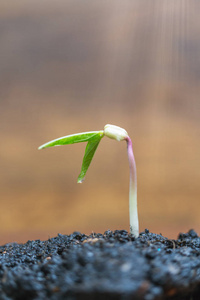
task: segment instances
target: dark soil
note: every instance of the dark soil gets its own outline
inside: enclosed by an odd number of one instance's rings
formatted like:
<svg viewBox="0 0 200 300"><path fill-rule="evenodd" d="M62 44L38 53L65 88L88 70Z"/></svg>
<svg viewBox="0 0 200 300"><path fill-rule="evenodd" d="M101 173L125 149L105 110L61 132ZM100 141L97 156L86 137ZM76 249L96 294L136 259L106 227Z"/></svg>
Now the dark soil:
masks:
<svg viewBox="0 0 200 300"><path fill-rule="evenodd" d="M89 236L76 232L70 235L59 235L46 241L29 241L24 244L11 243L0 247L0 300L20 299L49 299L53 300L62 299L142 299L146 300L163 299L200 300L200 237L192 230L185 234L180 234L177 240L169 240L161 235L153 234L146 230L136 239L123 230L107 231L103 234L93 234Z"/></svg>

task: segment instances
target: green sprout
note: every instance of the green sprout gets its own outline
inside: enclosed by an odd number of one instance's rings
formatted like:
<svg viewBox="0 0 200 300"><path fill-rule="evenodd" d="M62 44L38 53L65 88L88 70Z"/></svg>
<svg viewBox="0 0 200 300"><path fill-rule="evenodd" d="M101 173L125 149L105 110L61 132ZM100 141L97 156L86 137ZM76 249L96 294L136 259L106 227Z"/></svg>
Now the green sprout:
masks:
<svg viewBox="0 0 200 300"><path fill-rule="evenodd" d="M129 207L130 229L130 233L136 237L140 236L139 235L139 227L137 207L137 183L136 166L132 146L132 142L125 129L114 125L107 124L104 128L104 130L87 132L74 134L58 138L44 144L37 149L42 149L54 146L58 146L77 143L83 142L87 142L85 153L83 159L81 171L78 177L78 183L82 183L85 177L87 171L89 167L95 152L102 138L105 136L118 141L127 141L127 150L129 165L130 172L129 195Z"/></svg>

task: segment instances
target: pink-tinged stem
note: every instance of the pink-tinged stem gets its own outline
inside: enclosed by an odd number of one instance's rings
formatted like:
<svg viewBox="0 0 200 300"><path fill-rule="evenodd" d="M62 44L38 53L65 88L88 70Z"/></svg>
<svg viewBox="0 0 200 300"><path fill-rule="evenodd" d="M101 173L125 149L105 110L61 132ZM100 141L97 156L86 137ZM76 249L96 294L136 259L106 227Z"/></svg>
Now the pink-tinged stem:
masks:
<svg viewBox="0 0 200 300"><path fill-rule="evenodd" d="M136 165L134 155L133 153L132 142L129 136L125 139L127 143L127 150L129 165L130 171L130 175L129 194L129 206L130 226L130 233L137 237L139 236L139 223L138 219L137 202L137 180Z"/></svg>

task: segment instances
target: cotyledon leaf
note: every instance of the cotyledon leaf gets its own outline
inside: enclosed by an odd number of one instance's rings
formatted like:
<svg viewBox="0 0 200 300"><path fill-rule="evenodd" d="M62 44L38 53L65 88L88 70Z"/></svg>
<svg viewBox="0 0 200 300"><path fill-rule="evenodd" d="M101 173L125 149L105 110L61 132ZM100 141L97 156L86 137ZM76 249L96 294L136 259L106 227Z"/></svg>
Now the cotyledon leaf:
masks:
<svg viewBox="0 0 200 300"><path fill-rule="evenodd" d="M55 139L40 146L38 149L42 149L54 146L58 146L70 144L82 142L87 142L96 138L102 138L104 134L103 131L92 131L90 132L79 133L75 134L69 135Z"/></svg>
<svg viewBox="0 0 200 300"><path fill-rule="evenodd" d="M78 177L77 183L82 183L85 177L87 171L89 167L95 152L97 148L102 137L98 136L100 137L96 137L90 141L88 143L85 150L85 154L83 159L81 171Z"/></svg>
<svg viewBox="0 0 200 300"><path fill-rule="evenodd" d="M95 131L80 133L70 135L55 139L40 146L38 149L42 149L55 146L58 146L70 144L82 142L88 142L85 150L85 154L83 159L81 171L80 175L78 177L78 181L76 182L81 183L84 179L85 175L89 167L95 152L98 146L101 139L104 135L104 133L101 129L101 131Z"/></svg>

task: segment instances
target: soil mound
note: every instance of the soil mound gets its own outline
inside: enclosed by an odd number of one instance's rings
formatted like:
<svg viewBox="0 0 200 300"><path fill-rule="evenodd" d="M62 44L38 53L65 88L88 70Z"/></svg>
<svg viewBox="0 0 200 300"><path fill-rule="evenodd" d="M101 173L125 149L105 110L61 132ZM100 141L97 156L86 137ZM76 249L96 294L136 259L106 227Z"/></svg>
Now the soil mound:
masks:
<svg viewBox="0 0 200 300"><path fill-rule="evenodd" d="M53 300L62 299L122 299L126 300L133 299L155 300L162 299L179 299L183 300L190 299L195 300L200 299L200 237L192 230L185 234L180 233L177 240L171 240L159 235L150 233L147 229L136 239L125 230L107 231L103 234L95 234L87 235L76 232L70 235L62 235L43 241L37 240L28 242L24 244L11 243L0 247L0 300L19 299L49 299Z"/></svg>

